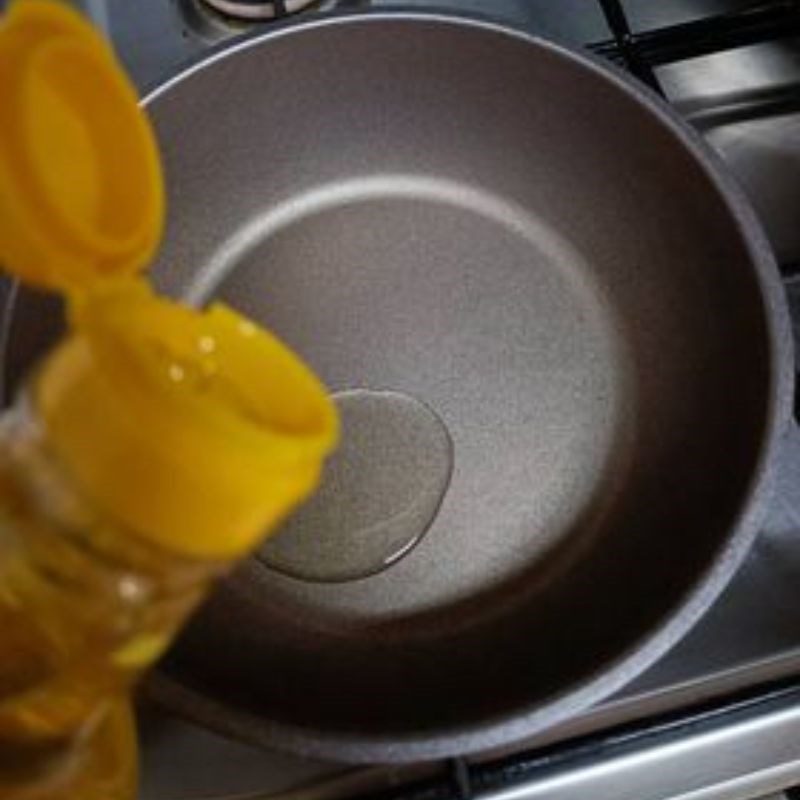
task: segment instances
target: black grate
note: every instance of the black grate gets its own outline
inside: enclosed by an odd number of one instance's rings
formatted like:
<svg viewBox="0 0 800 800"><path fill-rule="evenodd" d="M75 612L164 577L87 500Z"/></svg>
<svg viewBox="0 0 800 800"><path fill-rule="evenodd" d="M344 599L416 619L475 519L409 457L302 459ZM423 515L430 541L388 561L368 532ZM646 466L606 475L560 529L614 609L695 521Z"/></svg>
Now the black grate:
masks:
<svg viewBox="0 0 800 800"><path fill-rule="evenodd" d="M708 16L694 21L637 32L632 31L625 9L623 0L597 0L614 38L589 45L589 49L624 67L660 94L664 94L655 72L655 67L738 48L800 35L800 0L774 0L757 3L746 9ZM800 97L797 92L784 92L777 98L771 92L758 110L758 117L800 109Z"/></svg>
<svg viewBox="0 0 800 800"><path fill-rule="evenodd" d="M800 34L800 0L775 0L759 3L742 10L709 16L695 21L634 33L629 24L622 0L598 0L613 36L612 40L597 43L589 46L594 51L628 67L633 73L650 83L653 67L745 46L771 41Z"/></svg>
<svg viewBox="0 0 800 800"><path fill-rule="evenodd" d="M592 48L597 52L626 67L635 75L659 93L663 94L659 83L652 66L641 53L636 34L632 32L621 0L598 0L614 38L612 41L598 44Z"/></svg>
<svg viewBox="0 0 800 800"><path fill-rule="evenodd" d="M741 10L713 14L694 21L634 32L630 24L623 0L598 0L613 38L588 45L589 49L623 67L663 96L664 92L655 73L657 67L746 46L760 44L800 35L800 0L763 0ZM721 109L712 109L705 114L718 122L717 116L724 114L728 122L767 117L800 110L800 92L793 86L763 90L756 103L751 96L741 107L729 104ZM781 264L781 271L786 277L798 275L800 264ZM702 129L705 120L693 120Z"/></svg>

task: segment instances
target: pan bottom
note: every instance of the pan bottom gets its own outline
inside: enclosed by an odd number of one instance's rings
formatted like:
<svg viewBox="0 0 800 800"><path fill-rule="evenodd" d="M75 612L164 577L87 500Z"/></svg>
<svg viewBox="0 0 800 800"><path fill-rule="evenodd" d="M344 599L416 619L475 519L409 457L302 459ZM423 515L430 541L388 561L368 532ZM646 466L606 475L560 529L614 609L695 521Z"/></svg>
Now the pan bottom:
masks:
<svg viewBox="0 0 800 800"><path fill-rule="evenodd" d="M570 243L531 212L472 185L415 176L374 176L314 189L269 210L234 232L211 256L187 294L196 301L218 295L275 331L309 361L334 391L390 392L415 399L439 419L450 436L438 439L436 476L426 483L426 512L413 521L417 529L431 528L420 543L388 569L366 577L339 569L350 558L346 530L341 531L342 560L331 555L336 543L326 543L327 562L315 569L304 563L305 578L359 579L337 584L311 583L281 573L254 559L235 577L261 605L286 606L295 619L379 622L429 612L498 588L552 560L554 553L573 555L614 503L624 479L635 405L628 360L613 308L594 271ZM402 453L386 451L385 458L401 469ZM384 489L388 501L403 493L400 484ZM291 549L288 537L276 548ZM453 450L442 463L445 447Z"/></svg>

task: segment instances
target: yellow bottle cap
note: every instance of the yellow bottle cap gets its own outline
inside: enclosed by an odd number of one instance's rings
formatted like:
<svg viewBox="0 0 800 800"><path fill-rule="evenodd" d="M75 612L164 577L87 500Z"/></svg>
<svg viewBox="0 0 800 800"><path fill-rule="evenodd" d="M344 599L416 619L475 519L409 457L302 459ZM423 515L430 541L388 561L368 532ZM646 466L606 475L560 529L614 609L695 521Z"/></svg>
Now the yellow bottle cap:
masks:
<svg viewBox="0 0 800 800"><path fill-rule="evenodd" d="M0 257L13 272L27 282L55 289L87 288L101 278L132 275L148 265L160 240L164 214L164 192L157 148L148 120L138 107L136 93L104 40L77 12L53 0L17 0L0 21L0 220Z"/></svg>
<svg viewBox="0 0 800 800"><path fill-rule="evenodd" d="M25 281L67 294L72 333L46 360L34 383L34 399L56 457L88 496L136 532L173 551L204 558L235 557L245 552L316 485L321 464L337 438L337 421L332 402L310 370L274 337L220 304L201 312L156 296L144 280L133 277L151 260L163 229L164 193L156 144L131 86L101 37L77 13L53 0L16 0L0 25L0 260L7 269Z"/></svg>
<svg viewBox="0 0 800 800"><path fill-rule="evenodd" d="M150 539L186 554L203 557L232 557L248 550L317 484L322 460L335 442L337 427L334 408L314 374L274 337L221 304L202 313L156 298L143 281L108 287L102 296L94 294L76 302L72 310L76 333L51 355L35 384L35 400L58 457L86 490L119 518Z"/></svg>

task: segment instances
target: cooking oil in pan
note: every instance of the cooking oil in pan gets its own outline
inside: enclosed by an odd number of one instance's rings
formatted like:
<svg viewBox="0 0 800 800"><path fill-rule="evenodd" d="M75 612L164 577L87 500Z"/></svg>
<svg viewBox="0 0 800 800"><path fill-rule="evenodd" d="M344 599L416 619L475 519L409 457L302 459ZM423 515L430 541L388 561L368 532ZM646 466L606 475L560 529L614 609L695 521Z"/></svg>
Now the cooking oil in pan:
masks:
<svg viewBox="0 0 800 800"><path fill-rule="evenodd" d="M258 557L268 566L288 576L314 582L340 582L367 577L388 568L412 550L433 523L448 487L453 465L453 444L444 422L430 407L406 394L387 391L354 390L336 395L342 427L341 446L328 463L319 492L261 549Z"/></svg>

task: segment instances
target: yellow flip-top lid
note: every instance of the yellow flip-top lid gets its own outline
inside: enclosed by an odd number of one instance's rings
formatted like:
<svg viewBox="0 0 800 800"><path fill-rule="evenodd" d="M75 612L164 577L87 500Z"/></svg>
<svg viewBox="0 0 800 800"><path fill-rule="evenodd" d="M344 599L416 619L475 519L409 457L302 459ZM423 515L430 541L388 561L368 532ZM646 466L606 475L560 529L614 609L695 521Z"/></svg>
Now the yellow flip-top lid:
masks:
<svg viewBox="0 0 800 800"><path fill-rule="evenodd" d="M7 267L25 281L56 289L88 288L100 278L131 276L149 264L163 231L164 193L157 148L148 120L138 107L136 93L103 38L75 11L53 0L16 0L0 20L0 214L0 252Z"/></svg>
<svg viewBox="0 0 800 800"><path fill-rule="evenodd" d="M176 552L199 557L232 557L245 552L315 487L323 460L337 440L335 408L313 373L276 338L221 304L201 312L157 296L137 273L148 265L160 239L164 213L163 183L155 140L131 85L104 41L81 16L55 0L15 0L0 25L0 264L24 281L66 294L72 333L44 362L32 390L54 454L90 498L136 532Z"/></svg>

